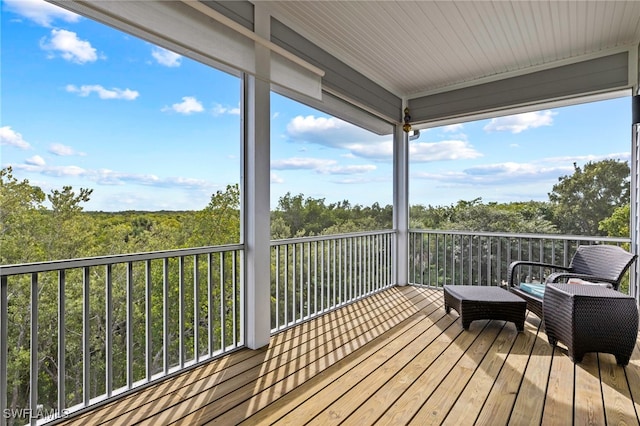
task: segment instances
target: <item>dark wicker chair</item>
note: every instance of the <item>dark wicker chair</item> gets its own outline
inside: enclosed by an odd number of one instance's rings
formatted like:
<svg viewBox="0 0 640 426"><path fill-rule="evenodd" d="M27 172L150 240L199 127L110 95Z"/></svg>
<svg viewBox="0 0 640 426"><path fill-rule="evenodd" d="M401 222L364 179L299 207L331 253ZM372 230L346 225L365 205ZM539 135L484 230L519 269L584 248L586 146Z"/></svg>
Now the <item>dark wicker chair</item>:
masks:
<svg viewBox="0 0 640 426"><path fill-rule="evenodd" d="M542 298L520 289L520 282L514 282L517 276L516 269L523 266L531 266L549 269L553 272L544 279L544 284L563 282L570 278L579 278L587 281L611 284L613 290L618 290L622 277L633 262L637 256L626 251L620 247L608 245L580 245L568 266L564 266L530 261L514 261L508 266L507 277L509 290L527 301L527 308L543 320Z"/></svg>

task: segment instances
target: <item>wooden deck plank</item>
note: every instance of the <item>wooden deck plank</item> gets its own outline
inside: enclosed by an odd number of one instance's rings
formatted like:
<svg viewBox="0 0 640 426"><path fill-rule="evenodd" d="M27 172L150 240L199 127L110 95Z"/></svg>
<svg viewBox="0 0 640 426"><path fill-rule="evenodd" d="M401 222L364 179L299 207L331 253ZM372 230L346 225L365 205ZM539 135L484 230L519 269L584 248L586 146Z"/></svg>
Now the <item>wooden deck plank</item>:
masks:
<svg viewBox="0 0 640 426"><path fill-rule="evenodd" d="M354 317L340 325L342 334L329 336L321 342L312 344L314 350L294 350L295 357L284 362L278 362L263 371L258 379L250 380L242 384L221 399L209 400L206 395L198 395L170 412L164 411L160 416L145 419L145 423L153 424L157 422L163 423L177 421L182 424L198 424L211 421L224 415L226 423L229 416L227 412L236 407L243 418L252 414L272 402L285 392L289 383L299 385L366 344L374 338L391 329L418 311L417 307L407 302L396 306L388 304L383 308L377 308L365 317L364 324L361 318ZM251 407L250 411L243 411L247 401Z"/></svg>
<svg viewBox="0 0 640 426"><path fill-rule="evenodd" d="M492 322L492 326L485 329L454 367L453 366L447 376L422 405L418 410L412 421L418 424L440 424L444 419L466 386L468 382L479 366L497 337L502 328L500 322ZM381 418L382 422L390 424L395 420L395 416L388 416L386 415Z"/></svg>
<svg viewBox="0 0 640 426"><path fill-rule="evenodd" d="M597 354L593 353L588 353L584 355L583 361L575 367L575 393L574 414L575 424L597 425L606 423L600 383L600 377Z"/></svg>
<svg viewBox="0 0 640 426"><path fill-rule="evenodd" d="M475 321L470 331L462 331L455 313L444 314L442 291L413 287L394 287L273 335L268 348L255 351L243 349L211 361L86 412L70 417L64 424L183 424L241 424L245 425L318 423L323 424L453 424L457 425L475 424L614 424L640 424L640 335L627 368L618 367L610 354L586 354L583 362L574 366L562 344L553 351L537 317L529 315L525 324L525 332L518 334L512 324L499 321Z"/></svg>
<svg viewBox="0 0 640 426"><path fill-rule="evenodd" d="M573 420L574 370L574 365L567 353L567 349L556 346L553 352L545 401L544 411L541 425L565 425L572 424Z"/></svg>
<svg viewBox="0 0 640 426"><path fill-rule="evenodd" d="M373 393L386 383L391 380L395 383L401 383L418 374L415 370L421 370L425 364L429 365L461 334L462 330L451 323L444 331L438 327L436 331L439 335L434 339L420 339L415 343L407 347L407 358L396 360L388 365L378 373L370 375L321 412L307 424L314 425L324 425L341 423L349 418L351 414L369 399ZM412 370L398 378L397 374L406 364L407 359L413 360L409 366ZM364 425L368 423L363 421Z"/></svg>
<svg viewBox="0 0 640 426"><path fill-rule="evenodd" d="M511 415L520 386L524 378L525 369L537 338L537 328L525 321L525 330L517 335L515 342L507 353L499 354L504 360L503 366L494 384L476 421L479 424L507 424Z"/></svg>
<svg viewBox="0 0 640 426"><path fill-rule="evenodd" d="M629 363L625 369L630 390L631 395L635 406L636 415L640 417L640 335L639 335L635 348Z"/></svg>
<svg viewBox="0 0 640 426"><path fill-rule="evenodd" d="M201 382L206 380L209 386L213 386L229 374L240 374L246 370L249 365L260 365L264 360L264 354L268 348L264 348L256 351L247 351L243 350L226 356L183 374L163 381L156 385L144 389L132 395L117 400L77 417L70 419L65 425L82 426L80 425L103 423L110 421L117 423L128 421L129 417L151 405L155 405L157 409L163 409L167 400L165 397L169 395L178 394L184 389L197 385Z"/></svg>
<svg viewBox="0 0 640 426"><path fill-rule="evenodd" d="M527 322L536 327L538 331L533 349L524 373L524 378L520 386L512 412L508 424L513 426L524 425L539 425L541 421L544 406L545 396L548 381L553 349L546 339L541 322L534 314L530 313Z"/></svg>
<svg viewBox="0 0 640 426"><path fill-rule="evenodd" d="M372 343L372 347L344 359L329 370L321 373L315 378L305 384L304 389L294 395L288 395L255 415L247 419L246 424L270 424L276 422L280 424L297 424L304 423L310 420L349 389L367 377L374 370L399 353L414 340L420 336L424 339L435 338L439 333L440 327L445 327L454 320L445 316L441 301L437 300L432 302L411 318L406 325L393 331L393 335L383 336Z"/></svg>
<svg viewBox="0 0 640 426"><path fill-rule="evenodd" d="M375 308L364 315L350 315L334 330L309 341L301 341L301 346L289 349L284 353L277 351L277 355L273 357L270 364L259 371L250 371L238 380L230 379L230 391L223 399L215 398L217 392L206 391L190 397L188 403L183 403L170 410L165 410L157 416L145 418L145 423L154 424L178 421L185 424L192 424L210 421L259 394L268 396L269 400L261 403L272 402L279 393L273 394L273 386L280 390L283 385L282 381L291 375L295 383L300 384L312 377L316 374L364 345L373 338L383 333L415 313L417 309L408 300L394 306L389 303ZM252 412L243 412L243 416L249 416Z"/></svg>
<svg viewBox="0 0 640 426"><path fill-rule="evenodd" d="M601 380L603 400L604 400L606 420L608 424L614 424L637 425L639 422L631 397L624 368L616 364L615 357L610 354L598 354L601 366L600 376Z"/></svg>
<svg viewBox="0 0 640 426"><path fill-rule="evenodd" d="M427 396L419 389L425 381L424 375L413 383L381 418L378 423L390 425L399 424L406 424L410 421L416 424L439 424L455 401L471 376L475 371L505 324L500 321L491 321L481 330L484 321L476 321L470 326L470 330L475 328L481 331L471 344L458 359L454 366L450 365L455 361L449 361L444 353L439 359L440 363L447 364L445 375Z"/></svg>
<svg viewBox="0 0 640 426"><path fill-rule="evenodd" d="M463 357L466 350L474 343L485 328L487 321L480 321L474 322L468 331L463 331L458 320L451 327L446 330L445 334L455 335L451 342L441 353L434 356L430 345L422 350L410 363L404 362L390 380L380 384L379 388L370 396L368 400L349 416L343 424L348 425L371 424L375 422L386 424L391 416L393 424L406 424L425 400L431 395L451 369L451 364ZM416 341L412 344L419 348L423 346L423 342Z"/></svg>
<svg viewBox="0 0 640 426"><path fill-rule="evenodd" d="M113 419L114 425L124 421L131 423L153 416L160 412L165 415L167 410L175 410L171 408L196 395L207 396L215 400L221 398L247 383L251 383L259 378L263 371L272 369L276 365L293 356L292 353L302 351L300 344L311 351L314 347L309 333L322 340L315 345L321 345L326 341L331 341L346 330L343 318L354 318L352 324L368 328L370 324L374 324L387 315L380 312L390 307L389 303L394 299L387 294L368 298L359 304L345 307L341 315L327 315L326 318L321 317L313 321L317 326L315 330L290 331L272 342L268 349L256 351L256 356L240 365L223 370L216 374L201 377L178 388L168 388L154 400L125 414ZM408 301L402 299L401 306L407 309L412 304ZM397 314L396 309L392 307L389 315ZM419 293L408 291L409 298ZM215 387L215 394L208 391Z"/></svg>
<svg viewBox="0 0 640 426"><path fill-rule="evenodd" d="M74 418L66 424L80 425L85 423L89 414L94 422L97 418L102 422L112 419L117 423L123 420L130 421L146 413L151 404L162 408L173 401L166 399L176 395L184 395L188 393L187 388L197 387L200 381L206 379L208 388L215 382L216 378L221 377L225 379L241 373L254 366L262 365L266 359L262 352L269 349L265 347L256 351L242 350L212 361L182 374L149 387L111 403ZM308 334L319 335L323 334L341 322L344 316L361 315L371 306L385 306L393 297L394 291L390 294L382 293L373 295L359 304L350 305L343 308L343 312L334 311L301 325L278 334L273 338L270 345L272 349L280 345L287 345L291 346L301 339L308 339ZM417 289L413 291L405 291L408 297L417 294ZM135 408L136 414L131 413Z"/></svg>
<svg viewBox="0 0 640 426"><path fill-rule="evenodd" d="M499 355L508 352L515 340L518 333L515 327L504 327L480 365L480 366L474 373L466 388L460 395L448 414L443 423L445 425L459 425L474 424L475 420L482 409L486 399L503 365L504 359Z"/></svg>

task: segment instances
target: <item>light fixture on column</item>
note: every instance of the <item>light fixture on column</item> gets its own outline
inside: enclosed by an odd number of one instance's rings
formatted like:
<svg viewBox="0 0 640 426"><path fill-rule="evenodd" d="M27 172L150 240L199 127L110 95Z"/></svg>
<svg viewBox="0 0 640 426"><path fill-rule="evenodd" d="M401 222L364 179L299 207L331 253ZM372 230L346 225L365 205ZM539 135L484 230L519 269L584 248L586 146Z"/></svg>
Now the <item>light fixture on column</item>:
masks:
<svg viewBox="0 0 640 426"><path fill-rule="evenodd" d="M411 117L409 113L410 111L408 107L407 106L404 110L404 121L403 130L407 133L409 133L412 129L412 127L410 123Z"/></svg>

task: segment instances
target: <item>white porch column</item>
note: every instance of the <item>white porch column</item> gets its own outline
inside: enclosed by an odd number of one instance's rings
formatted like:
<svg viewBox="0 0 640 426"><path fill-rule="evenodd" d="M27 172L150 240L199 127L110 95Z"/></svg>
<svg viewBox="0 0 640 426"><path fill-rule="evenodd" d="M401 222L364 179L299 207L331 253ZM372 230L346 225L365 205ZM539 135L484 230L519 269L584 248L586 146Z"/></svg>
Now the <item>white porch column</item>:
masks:
<svg viewBox="0 0 640 426"><path fill-rule="evenodd" d="M405 285L409 283L408 277L409 255L408 233L409 225L409 182L408 178L409 164L409 156L408 137L407 133L403 131L401 124L396 124L394 128L393 155L393 226L397 231L396 237L395 258L395 283L399 285Z"/></svg>
<svg viewBox="0 0 640 426"><path fill-rule="evenodd" d="M245 120L244 125L243 180L244 195L243 214L243 235L245 247L246 323L246 346L254 350L269 344L270 334L270 83L246 74L244 82L243 111ZM259 4L255 4L255 33L269 40L270 24L270 15L261 12ZM269 76L270 51L256 43L256 69L259 75Z"/></svg>
<svg viewBox="0 0 640 426"><path fill-rule="evenodd" d="M631 183L630 206L630 217L631 249L632 253L640 255L640 219L639 215L640 209L640 149L639 145L640 117L640 95L637 95L635 89L632 98L632 134L631 157L630 161L631 165ZM636 262L631 266L629 293L634 296L640 305L640 292L638 280L640 277L640 260L636 260Z"/></svg>

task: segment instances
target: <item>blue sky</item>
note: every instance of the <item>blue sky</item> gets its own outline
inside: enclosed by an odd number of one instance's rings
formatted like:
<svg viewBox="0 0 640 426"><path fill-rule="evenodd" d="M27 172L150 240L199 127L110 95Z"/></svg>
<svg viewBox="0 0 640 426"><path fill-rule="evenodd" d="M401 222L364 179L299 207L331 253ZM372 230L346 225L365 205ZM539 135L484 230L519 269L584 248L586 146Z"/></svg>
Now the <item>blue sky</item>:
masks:
<svg viewBox="0 0 640 426"><path fill-rule="evenodd" d="M67 185L94 189L86 210L188 210L205 208L212 194L240 180L240 79L38 0L2 0L2 43L0 149L2 167L12 166L15 176L42 187L46 192ZM574 165L609 158L628 160L630 148L630 97L547 110L424 130L418 140L411 142L410 193L411 204L444 205L480 197L487 202L547 200L547 194L560 176L571 174ZM271 190L272 208L286 192L337 202L345 199L356 205L392 204L391 136L378 136L275 94L271 106Z"/></svg>

